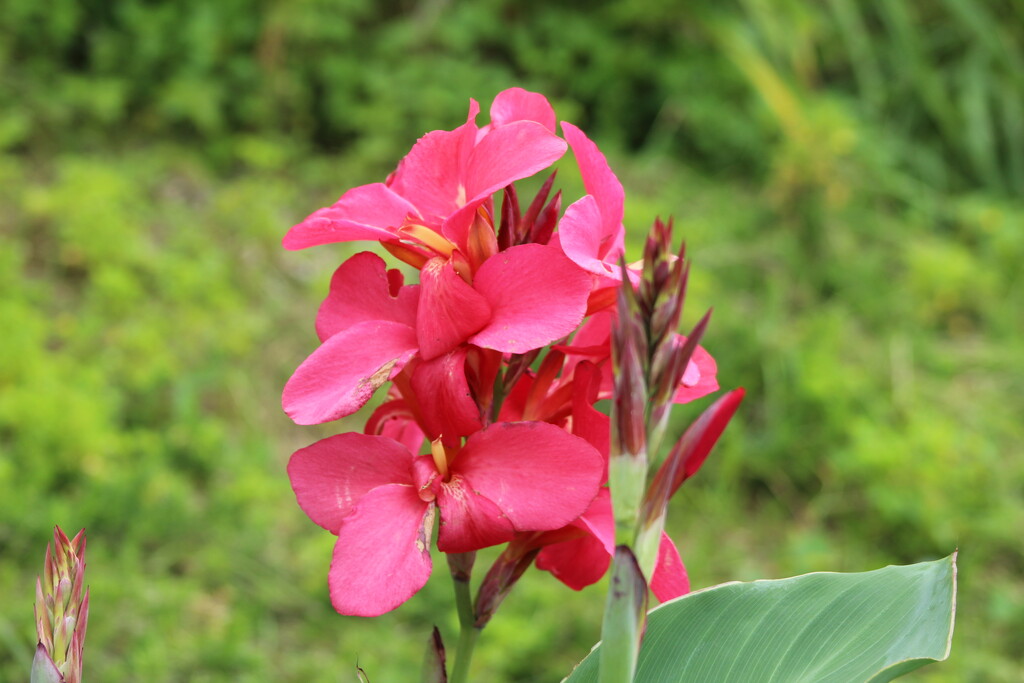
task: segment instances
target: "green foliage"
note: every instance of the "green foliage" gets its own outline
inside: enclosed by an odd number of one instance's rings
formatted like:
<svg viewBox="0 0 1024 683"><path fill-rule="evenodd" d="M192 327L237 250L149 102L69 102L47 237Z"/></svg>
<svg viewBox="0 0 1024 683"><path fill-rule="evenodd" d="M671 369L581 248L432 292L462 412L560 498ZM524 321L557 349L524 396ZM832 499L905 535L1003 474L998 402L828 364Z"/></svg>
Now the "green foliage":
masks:
<svg viewBox="0 0 1024 683"><path fill-rule="evenodd" d="M955 555L942 560L852 574L814 573L775 581L732 582L682 596L651 611L636 674L635 683L680 683L696 680L732 680L793 683L858 682L883 683L949 656L956 602L956 576ZM604 655L609 643L603 640L567 679L565 683L587 683L605 679Z"/></svg>
<svg viewBox="0 0 1024 683"><path fill-rule="evenodd" d="M52 525L88 529L92 602L85 676L118 681L144 671L148 680L337 681L358 660L372 680L402 680L421 665L422 644L433 622L451 639L450 588L442 576L396 614L372 621L340 618L328 606L324 579L331 546L295 507L283 469L289 452L343 426L299 430L277 408L287 374L316 344L311 321L331 272L349 247L285 254L278 243L287 226L352 186L381 179L422 132L458 122L471 95L482 101L511 84L542 90L603 145L627 189L627 225L641 236L656 214L674 213L695 260L686 325L714 305L706 345L719 361L722 387L746 386L747 400L700 475L685 486L668 519L696 586L830 569L849 571L943 556L960 546L962 616L950 661L917 676L938 681L1015 680L1024 631L1020 426L1024 405L1024 270L1024 152L1021 8L1006 1L919 0L901 3L768 1L674 3L663 0L588 3L305 0L298 2L95 2L7 0L0 7L0 441L0 680L24 680L32 655L32 587ZM555 680L595 642L603 597L599 587L573 595L547 575L523 580L480 642L473 674L497 681ZM680 429L704 404L680 410ZM568 173L558 182L575 193L580 183Z"/></svg>

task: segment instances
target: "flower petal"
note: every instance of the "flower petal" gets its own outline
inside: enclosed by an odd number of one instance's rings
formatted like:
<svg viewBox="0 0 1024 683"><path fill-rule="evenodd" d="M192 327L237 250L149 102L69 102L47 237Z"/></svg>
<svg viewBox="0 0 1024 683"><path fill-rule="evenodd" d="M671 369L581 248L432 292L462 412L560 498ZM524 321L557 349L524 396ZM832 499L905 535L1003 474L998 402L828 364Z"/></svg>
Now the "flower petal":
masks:
<svg viewBox="0 0 1024 683"><path fill-rule="evenodd" d="M436 487L437 504L441 512L438 540L438 549L448 553L467 552L509 541L516 534L512 523L497 505L476 490L460 475L453 475L450 481Z"/></svg>
<svg viewBox="0 0 1024 683"><path fill-rule="evenodd" d="M452 464L452 470L464 478L470 490L492 500L519 531L541 531L557 529L576 519L589 505L598 493L603 467L603 457L586 441L550 424L539 422L519 422L515 423L497 423L471 436Z"/></svg>
<svg viewBox="0 0 1024 683"><path fill-rule="evenodd" d="M446 444L453 439L471 434L481 429L482 425L479 409L471 393L465 372L467 348L462 347L440 357L419 363L413 372L412 385L415 394L426 399L420 401L422 416L430 440L443 436Z"/></svg>
<svg viewBox="0 0 1024 683"><path fill-rule="evenodd" d="M557 248L535 244L525 244L505 250L487 260L476 273L473 286L491 305L491 318L487 325L469 340L478 346L511 353L520 353L539 348L571 333L583 318L592 281L591 276L574 264Z"/></svg>
<svg viewBox="0 0 1024 683"><path fill-rule="evenodd" d="M417 423L414 413L403 399L393 399L382 404L376 408L368 419L364 429L365 434L382 436L395 440L407 448L411 454L418 454L423 446L425 435Z"/></svg>
<svg viewBox="0 0 1024 683"><path fill-rule="evenodd" d="M542 549L537 557L536 563L538 568L549 572L573 590L580 590L600 580L607 571L611 561L611 555L596 537L589 535L583 537L551 545Z"/></svg>
<svg viewBox="0 0 1024 683"><path fill-rule="evenodd" d="M607 238L602 229L602 217L596 201L592 195L586 195L568 207L558 225L559 244L566 255L575 263L589 272L615 280L621 281L621 271L614 259L602 260L602 251L606 249Z"/></svg>
<svg viewBox="0 0 1024 683"><path fill-rule="evenodd" d="M601 259L616 263L624 248L622 225L624 201L624 191L620 182L611 170L606 158L596 145L577 127L563 121L562 128L566 139L572 148L578 164L587 194L593 196L602 217L601 228L602 239L607 239L607 250L600 254Z"/></svg>
<svg viewBox="0 0 1024 683"><path fill-rule="evenodd" d="M344 519L334 551L328 580L332 604L340 614L357 616L378 616L399 606L426 584L431 572L430 541L433 523L433 505L420 500L413 486L393 484L376 488L365 495L352 513Z"/></svg>
<svg viewBox="0 0 1024 683"><path fill-rule="evenodd" d="M412 327L416 324L416 311L419 293L419 285L398 286L397 296L392 296L391 279L384 260L372 252L361 252L348 259L335 272L331 281L329 294L320 307L316 322L317 332L321 341L359 322L381 320L393 321Z"/></svg>
<svg viewBox="0 0 1024 683"><path fill-rule="evenodd" d="M542 549L537 558L537 568L549 571L557 578L574 590L579 590L598 581L608 569L614 549L614 525L609 490L603 487L585 513L571 524L583 530L586 536L548 546Z"/></svg>
<svg viewBox="0 0 1024 683"><path fill-rule="evenodd" d="M686 403L702 397L719 389L719 385L716 377L717 365L713 358L703 347L698 345L695 349L678 388L673 399L674 403ZM679 342L680 347L686 338L680 335Z"/></svg>
<svg viewBox="0 0 1024 683"><path fill-rule="evenodd" d="M564 155L568 145L542 124L532 121L517 121L506 125L494 127L477 144L470 155L464 178L467 200L469 204L482 200L510 183L530 176L548 167Z"/></svg>
<svg viewBox="0 0 1024 683"><path fill-rule="evenodd" d="M335 204L318 210L290 229L283 239L285 249L296 250L327 243L363 240L382 240L394 238L397 229L409 215L417 215L416 207L382 183L375 183L354 188L345 193Z"/></svg>
<svg viewBox="0 0 1024 683"><path fill-rule="evenodd" d="M546 97L538 93L530 92L518 87L512 87L497 94L490 108L491 126L500 126L522 120L536 121L555 134L556 119L555 112Z"/></svg>
<svg viewBox="0 0 1024 683"><path fill-rule="evenodd" d="M390 379L417 353L416 332L410 326L388 321L366 321L339 332L330 337L298 367L285 386L282 398L284 411L298 424L318 424L351 414L364 405L379 386Z"/></svg>
<svg viewBox="0 0 1024 683"><path fill-rule="evenodd" d="M421 216L432 226L440 225L441 221L466 203L467 191L464 182L465 169L474 143L477 129L475 123L471 121L451 131L436 130L428 133L417 141L406 157L402 159L389 184L390 188L416 206Z"/></svg>
<svg viewBox="0 0 1024 683"><path fill-rule="evenodd" d="M326 438L295 452L289 460L287 471L299 505L315 523L333 533L337 534L343 520L369 491L380 486L412 483L412 454L401 445L390 439L356 433L345 433Z"/></svg>
<svg viewBox="0 0 1024 683"><path fill-rule="evenodd" d="M421 357L425 360L430 360L450 351L483 327L491 317L491 308L487 301L458 275L450 262L436 256L426 263L421 271L420 297L416 331Z"/></svg>
<svg viewBox="0 0 1024 683"><path fill-rule="evenodd" d="M653 574L650 583L650 588L660 602L665 602L690 592L690 585L686 569L673 542L669 536L663 532L660 543L658 556Z"/></svg>
<svg viewBox="0 0 1024 683"><path fill-rule="evenodd" d="M594 447L607 459L610 453L610 417L596 409L593 404L597 401L602 381L602 370L590 361L583 361L576 366L573 378L572 417L572 433L588 441Z"/></svg>

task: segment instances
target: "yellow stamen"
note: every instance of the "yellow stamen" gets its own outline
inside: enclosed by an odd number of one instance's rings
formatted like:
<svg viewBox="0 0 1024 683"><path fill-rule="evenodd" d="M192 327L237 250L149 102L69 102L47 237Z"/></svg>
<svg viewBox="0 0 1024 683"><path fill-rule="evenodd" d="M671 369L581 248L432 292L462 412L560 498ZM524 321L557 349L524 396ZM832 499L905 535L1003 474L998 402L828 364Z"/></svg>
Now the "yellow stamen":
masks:
<svg viewBox="0 0 1024 683"><path fill-rule="evenodd" d="M441 441L441 436L431 442L431 453L436 467L443 480L447 481L449 476L447 452Z"/></svg>
<svg viewBox="0 0 1024 683"><path fill-rule="evenodd" d="M419 242L443 257L449 257L456 246L441 235L426 226L419 224L412 223L402 226L399 230L400 236L409 238Z"/></svg>
<svg viewBox="0 0 1024 683"><path fill-rule="evenodd" d="M386 242L380 242L384 248L391 254L400 260L418 270L424 266L430 257L410 247L397 242Z"/></svg>

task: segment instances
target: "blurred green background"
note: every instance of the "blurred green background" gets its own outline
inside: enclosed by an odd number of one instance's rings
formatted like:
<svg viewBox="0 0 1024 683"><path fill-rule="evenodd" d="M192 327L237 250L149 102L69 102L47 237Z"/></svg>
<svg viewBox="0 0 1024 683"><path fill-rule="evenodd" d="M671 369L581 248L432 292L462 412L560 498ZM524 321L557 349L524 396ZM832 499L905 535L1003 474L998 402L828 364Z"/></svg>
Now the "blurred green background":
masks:
<svg viewBox="0 0 1024 683"><path fill-rule="evenodd" d="M4 0L0 13L0 681L26 680L34 641L33 586L53 524L88 530L92 606L85 660L87 681L349 681L357 661L375 683L413 680L431 623L455 640L445 571L399 611L373 621L339 617L329 606L325 580L333 538L310 523L294 502L283 468L292 450L350 425L298 428L279 411L279 388L316 343L312 319L334 267L354 249L346 244L287 254L278 246L285 229L352 186L381 180L425 130L458 126L471 95L486 107L494 93L513 84L540 91L603 146L626 188L631 254L654 216L673 214L694 258L689 325L710 305L716 309L705 344L718 360L722 387L745 386L749 396L719 448L674 504L670 525L696 586L822 570L857 571L960 553L959 615L951 660L913 675L927 681L1020 681L1024 648L1024 312L1024 3L998 0L606 2L347 0L52 0ZM558 681L598 637L603 587L573 593L544 573L529 573L487 629L475 665L478 681ZM679 429L709 402L679 410ZM559 180L572 197L581 188L570 172Z"/></svg>

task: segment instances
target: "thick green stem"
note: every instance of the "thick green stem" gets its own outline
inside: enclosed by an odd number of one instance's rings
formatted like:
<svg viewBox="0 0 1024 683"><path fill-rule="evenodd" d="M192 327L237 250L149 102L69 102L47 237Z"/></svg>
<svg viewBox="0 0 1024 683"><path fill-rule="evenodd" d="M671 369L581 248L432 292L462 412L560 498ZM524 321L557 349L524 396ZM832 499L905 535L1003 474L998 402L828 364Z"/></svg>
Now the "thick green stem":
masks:
<svg viewBox="0 0 1024 683"><path fill-rule="evenodd" d="M463 554L448 554L448 560L453 580L457 612L460 626L460 633L457 645L454 668L448 679L449 683L467 683L468 673L473 651L481 629L474 627L475 616L470 587L470 576L475 553L465 553Z"/></svg>
<svg viewBox="0 0 1024 683"><path fill-rule="evenodd" d="M628 546L621 545L616 548L612 564L608 595L602 628L602 646L600 652L599 683L632 683L636 669L640 644L646 620L647 594L647 584L632 552Z"/></svg>

